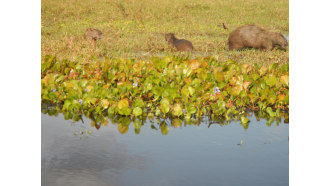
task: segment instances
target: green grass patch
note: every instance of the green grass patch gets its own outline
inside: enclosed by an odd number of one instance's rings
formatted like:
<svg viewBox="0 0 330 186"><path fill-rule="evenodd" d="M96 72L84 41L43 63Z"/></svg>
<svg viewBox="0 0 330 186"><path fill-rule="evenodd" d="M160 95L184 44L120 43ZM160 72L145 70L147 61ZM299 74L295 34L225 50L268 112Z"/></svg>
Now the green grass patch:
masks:
<svg viewBox="0 0 330 186"><path fill-rule="evenodd" d="M174 32L178 38L185 38L193 43L196 57L214 55L218 55L221 61L233 59L238 63L287 63L289 58L289 52L278 51L262 52L255 50L240 52L227 51L227 40L230 32L243 24L255 24L267 29L278 31L286 35L289 33L289 0L272 1L266 0L232 0L228 1L208 0L202 1L180 0L161 0L157 1L151 0L100 0L96 1L84 0L74 1L52 0L42 0L41 7L41 39L42 37L41 48L42 60L48 54L63 60L68 59L74 61L87 61L91 62L103 56L141 58L158 55L166 56L169 51L169 47L164 38L164 33ZM85 40L82 36L88 27L100 29L103 33L103 39L95 44ZM228 30L224 30L220 24L226 23Z"/></svg>

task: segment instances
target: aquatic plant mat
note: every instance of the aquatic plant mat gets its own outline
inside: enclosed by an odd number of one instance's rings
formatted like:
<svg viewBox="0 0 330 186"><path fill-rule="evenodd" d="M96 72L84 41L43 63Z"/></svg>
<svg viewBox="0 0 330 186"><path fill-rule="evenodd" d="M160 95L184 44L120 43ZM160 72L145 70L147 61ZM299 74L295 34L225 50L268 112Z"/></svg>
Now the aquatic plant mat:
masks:
<svg viewBox="0 0 330 186"><path fill-rule="evenodd" d="M214 56L192 59L188 57L171 56L165 57L152 57L147 60L141 60L117 58L107 58L93 62L85 63L65 60L59 61L54 57L46 55L41 68L41 96L43 105L55 105L53 111L63 113L66 119L80 119L82 114L94 120L96 125L108 122L107 118L126 118L130 119L159 118L181 119L187 121L199 120L203 117L209 117L213 120L219 120L229 121L233 119L239 119L244 125L249 122L247 115L249 111L257 112L263 116L274 119L283 117L288 121L289 101L289 63L281 64L277 63L269 64L251 64L237 63L233 60L225 61L218 61Z"/></svg>

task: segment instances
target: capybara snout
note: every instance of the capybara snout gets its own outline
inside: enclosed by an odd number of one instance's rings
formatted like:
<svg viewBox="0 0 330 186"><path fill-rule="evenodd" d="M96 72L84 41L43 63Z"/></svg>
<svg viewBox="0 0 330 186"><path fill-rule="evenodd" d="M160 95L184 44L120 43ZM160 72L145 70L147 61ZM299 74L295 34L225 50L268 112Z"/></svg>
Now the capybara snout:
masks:
<svg viewBox="0 0 330 186"><path fill-rule="evenodd" d="M279 34L278 38L274 44L280 46L281 49L286 50L288 45L287 39L282 35L283 34L277 33Z"/></svg>

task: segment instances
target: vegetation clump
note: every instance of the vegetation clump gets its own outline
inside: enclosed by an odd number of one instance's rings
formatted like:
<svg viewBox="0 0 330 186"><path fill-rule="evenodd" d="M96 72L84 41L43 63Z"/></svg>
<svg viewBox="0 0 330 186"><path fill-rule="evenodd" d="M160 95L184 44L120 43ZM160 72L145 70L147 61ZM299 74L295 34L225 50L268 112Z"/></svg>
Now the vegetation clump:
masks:
<svg viewBox="0 0 330 186"><path fill-rule="evenodd" d="M83 63L68 61L57 61L53 56L47 56L42 64L41 85L41 97L43 103L57 104L62 112L84 113L87 117L92 114L98 116L102 115L132 117L138 118L143 116L168 118L179 118L187 120L208 116L213 119L222 118L229 121L234 117L239 117L243 124L249 122L243 113L250 110L261 111L271 117L281 117L283 112L289 112L289 67L287 63L282 65L275 63L270 65L246 64L238 64L232 60L221 62L212 57L191 59L187 57L169 56L164 58L154 57L147 60L141 60L118 58L109 58L91 63Z"/></svg>

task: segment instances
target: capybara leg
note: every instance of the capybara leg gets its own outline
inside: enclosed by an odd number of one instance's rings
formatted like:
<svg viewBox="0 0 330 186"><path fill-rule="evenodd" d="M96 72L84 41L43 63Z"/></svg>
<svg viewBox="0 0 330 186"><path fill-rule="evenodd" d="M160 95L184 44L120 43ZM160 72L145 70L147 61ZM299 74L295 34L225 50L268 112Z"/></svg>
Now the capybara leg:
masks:
<svg viewBox="0 0 330 186"><path fill-rule="evenodd" d="M241 48L243 48L243 46L235 44L229 44L229 50L237 50Z"/></svg>
<svg viewBox="0 0 330 186"><path fill-rule="evenodd" d="M273 48L273 47L271 42L267 42L263 44L261 49L267 51L274 49Z"/></svg>

